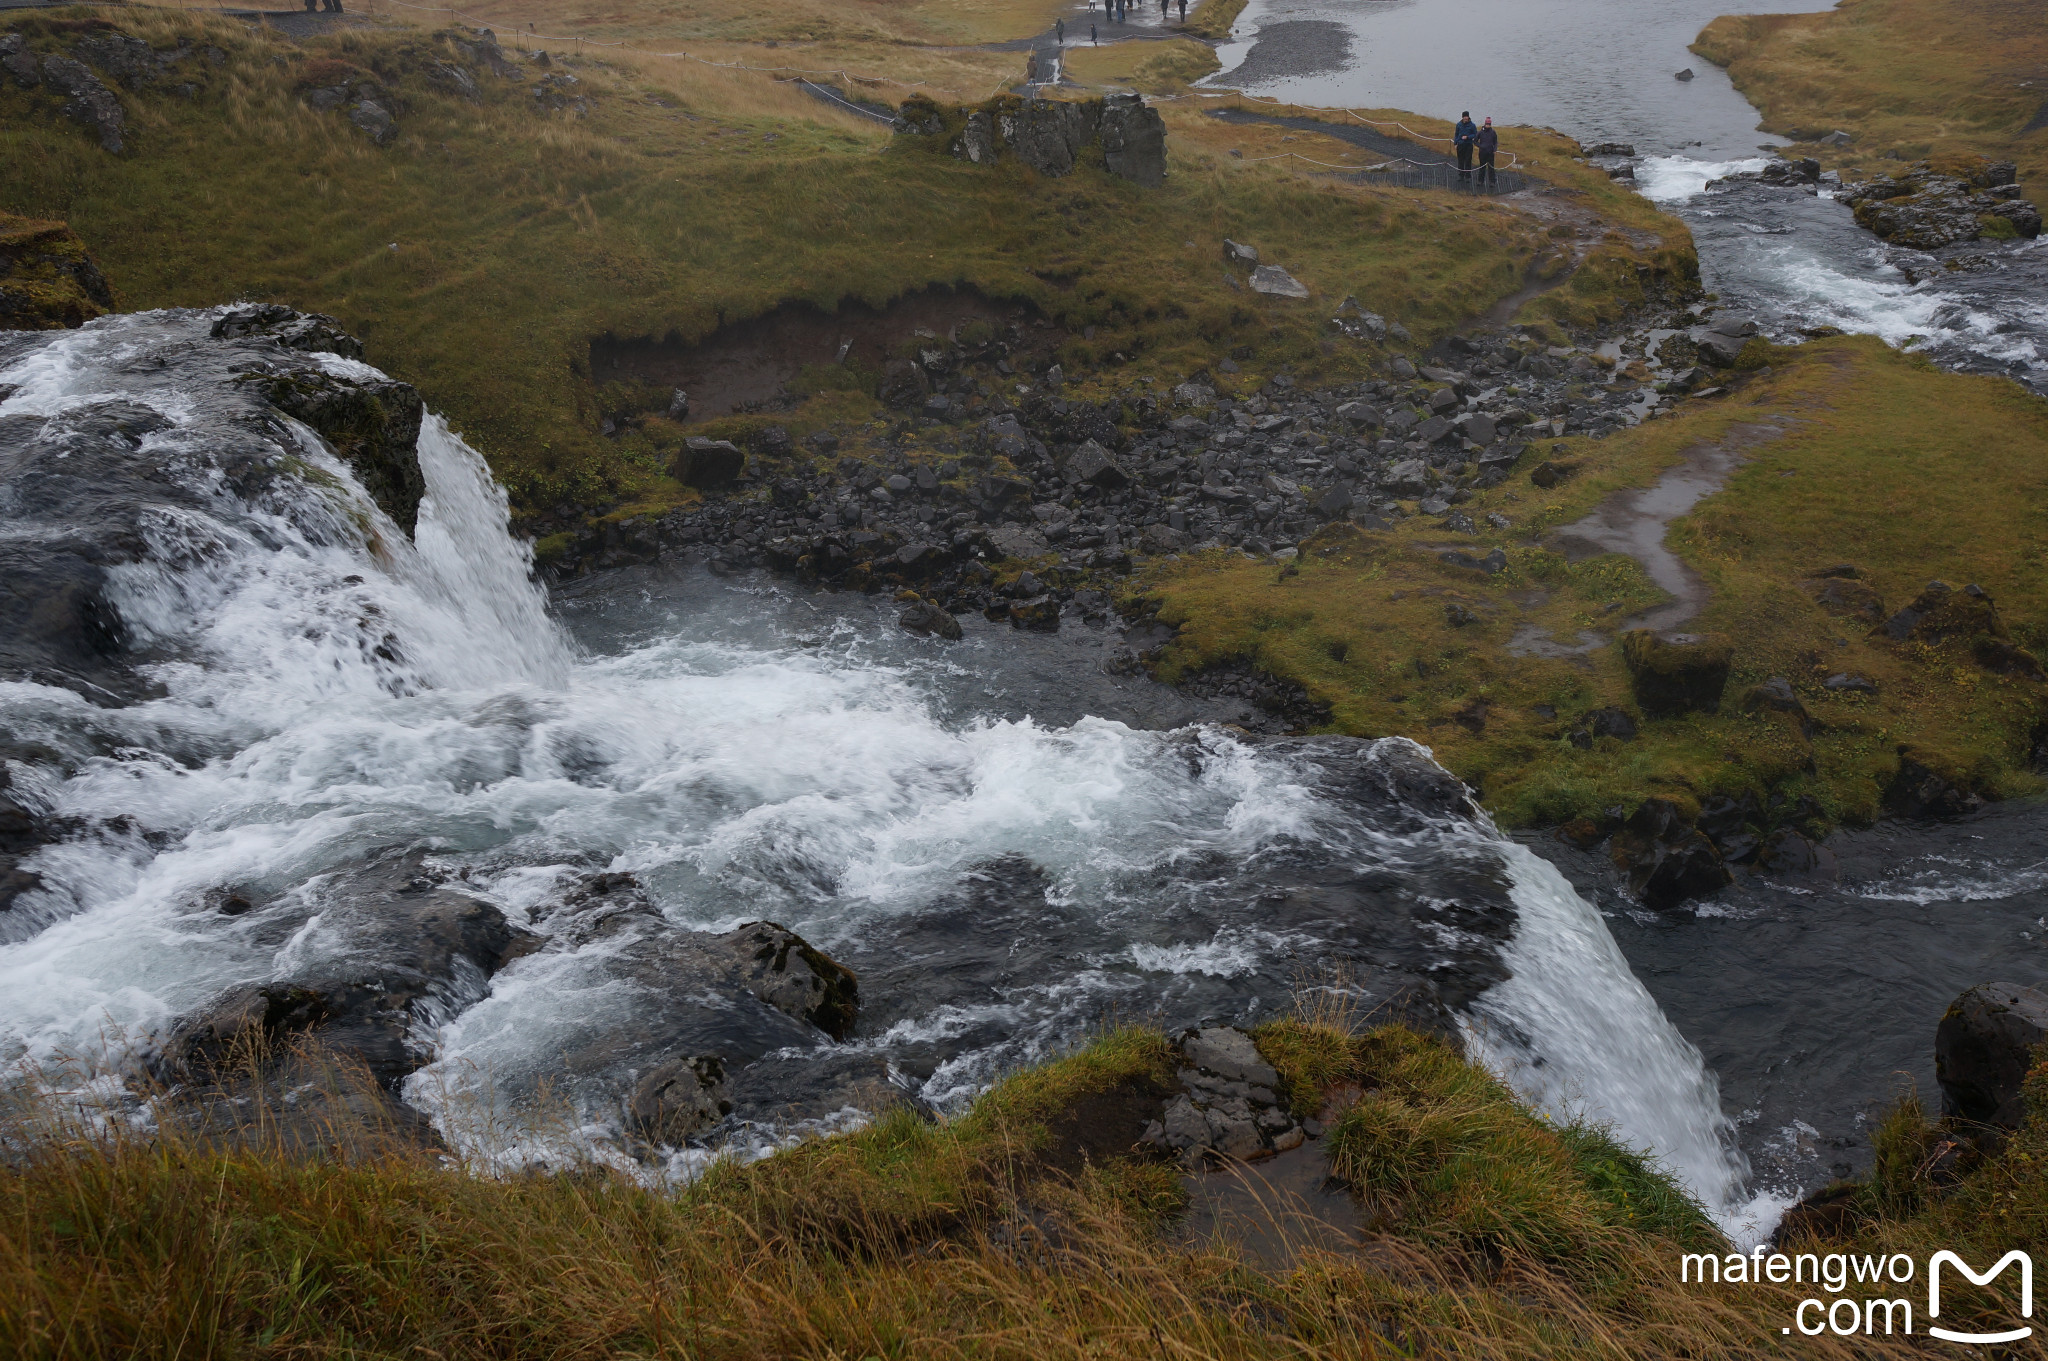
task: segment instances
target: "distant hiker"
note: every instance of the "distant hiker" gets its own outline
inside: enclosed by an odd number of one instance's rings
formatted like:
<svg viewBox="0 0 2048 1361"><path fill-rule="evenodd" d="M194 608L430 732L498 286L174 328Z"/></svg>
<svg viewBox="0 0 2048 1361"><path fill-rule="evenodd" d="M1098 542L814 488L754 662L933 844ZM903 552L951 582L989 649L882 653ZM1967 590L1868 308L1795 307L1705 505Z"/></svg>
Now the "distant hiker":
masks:
<svg viewBox="0 0 2048 1361"><path fill-rule="evenodd" d="M1490 189L1496 186L1495 160L1499 138L1489 116L1475 138L1479 169L1478 182L1481 189Z"/></svg>
<svg viewBox="0 0 2048 1361"><path fill-rule="evenodd" d="M1179 0L1179 17L1182 24L1186 24L1187 14L1187 0Z"/></svg>
<svg viewBox="0 0 2048 1361"><path fill-rule="evenodd" d="M1056 40L1059 45L1064 46L1064 20L1062 18L1056 21Z"/></svg>
<svg viewBox="0 0 2048 1361"><path fill-rule="evenodd" d="M1454 131L1454 141L1457 157L1460 187L1470 187L1474 150L1479 134L1478 127L1472 122L1469 111L1464 111Z"/></svg>
<svg viewBox="0 0 2048 1361"><path fill-rule="evenodd" d="M1097 26L1091 22L1090 29L1090 39L1091 45L1098 45Z"/></svg>

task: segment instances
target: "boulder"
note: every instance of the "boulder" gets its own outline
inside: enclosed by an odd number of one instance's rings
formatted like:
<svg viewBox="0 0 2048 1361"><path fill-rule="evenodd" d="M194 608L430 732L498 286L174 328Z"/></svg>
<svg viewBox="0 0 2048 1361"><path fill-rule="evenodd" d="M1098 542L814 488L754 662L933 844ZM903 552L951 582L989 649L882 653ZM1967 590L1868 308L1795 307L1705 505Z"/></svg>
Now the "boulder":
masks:
<svg viewBox="0 0 2048 1361"><path fill-rule="evenodd" d="M729 440L713 440L703 437L690 437L678 452L671 465L671 476L684 484L702 489L715 489L731 485L746 468L746 454Z"/></svg>
<svg viewBox="0 0 2048 1361"><path fill-rule="evenodd" d="M1224 259L1229 263L1256 266L1260 263L1260 252L1253 246L1225 238L1223 245Z"/></svg>
<svg viewBox="0 0 2048 1361"><path fill-rule="evenodd" d="M1108 491L1122 490L1130 485L1131 479L1128 473L1101 444L1091 439L1078 446L1066 460L1065 471L1069 478L1078 482L1091 484Z"/></svg>
<svg viewBox="0 0 2048 1361"><path fill-rule="evenodd" d="M1746 713L1774 712L1789 716L1801 737L1810 737L1815 727L1802 701L1794 690L1788 677L1777 676L1751 687L1744 695L1742 707Z"/></svg>
<svg viewBox="0 0 2048 1361"><path fill-rule="evenodd" d="M952 614L941 606L929 601L918 601L909 605L899 616L899 625L907 631L918 636L937 636L950 640L958 640L963 636L960 624Z"/></svg>
<svg viewBox="0 0 2048 1361"><path fill-rule="evenodd" d="M1276 1090L1280 1081L1278 1074L1259 1053L1250 1035L1233 1027L1207 1027L1185 1034L1182 1043L1183 1055L1192 1066L1229 1080L1240 1081Z"/></svg>
<svg viewBox="0 0 2048 1361"><path fill-rule="evenodd" d="M1733 878L1710 839L1688 824L1680 810L1666 799L1646 799L1613 836L1609 856L1628 878L1630 889L1640 901L1654 910L1665 910L1693 898L1716 892Z"/></svg>
<svg viewBox="0 0 2048 1361"><path fill-rule="evenodd" d="M348 116L349 122L369 136L375 145L382 146L390 144L397 136L397 125L389 110L372 98L364 97L358 99L349 109Z"/></svg>
<svg viewBox="0 0 2048 1361"><path fill-rule="evenodd" d="M1162 116L1134 94L1109 96L1104 100L1100 116L1100 133L1105 166L1110 173L1147 188L1162 186L1165 173L1165 128Z"/></svg>
<svg viewBox="0 0 2048 1361"><path fill-rule="evenodd" d="M1935 1040L1935 1072L1942 1091L1944 1116L2005 1129L2016 1129L2027 1115L2021 1085L2036 1060L2036 1048L2048 1039L2048 993L2031 986L2009 983L1985 983L1967 989L1948 1007L1937 1026Z"/></svg>
<svg viewBox="0 0 2048 1361"><path fill-rule="evenodd" d="M1736 365L1747 342L1744 338L1710 331L1698 341L1698 354L1701 359L1717 368L1730 368Z"/></svg>
<svg viewBox="0 0 2048 1361"><path fill-rule="evenodd" d="M1681 81L1688 82L1695 79L1695 74L1692 69L1688 67L1674 73L1674 79Z"/></svg>
<svg viewBox="0 0 2048 1361"><path fill-rule="evenodd" d="M114 309L114 301L105 278L85 250L84 244L65 223L26 218L0 212L0 330L35 330L75 328Z"/></svg>
<svg viewBox="0 0 2048 1361"><path fill-rule="evenodd" d="M723 1063L714 1056L693 1056L666 1061L654 1067L635 1085L627 1099L627 1124L633 1133L650 1144L675 1146L725 1116L733 1108L726 1096L726 1075Z"/></svg>
<svg viewBox="0 0 2048 1361"><path fill-rule="evenodd" d="M1696 711L1717 712L1732 661L1732 646L1720 635L1696 635L1637 629L1624 632L1620 639L1638 706L1645 715L1654 718L1673 717Z"/></svg>
<svg viewBox="0 0 2048 1361"><path fill-rule="evenodd" d="M978 165L993 165L999 155L993 116L987 111L978 109L969 113L962 134L953 144L952 153L957 157Z"/></svg>
<svg viewBox="0 0 2048 1361"><path fill-rule="evenodd" d="M737 961L739 981L759 999L783 1013L817 1027L837 1042L851 1036L859 1008L858 982L854 974L781 925L764 921L744 925L713 939Z"/></svg>
<svg viewBox="0 0 2048 1361"><path fill-rule="evenodd" d="M1276 265L1263 265L1253 270L1250 280L1250 288L1263 295L1306 300L1310 295L1309 290L1281 267Z"/></svg>
<svg viewBox="0 0 2048 1361"><path fill-rule="evenodd" d="M1011 601L1005 610L1012 627L1029 631L1056 632L1060 625L1060 602L1048 593L1029 598Z"/></svg>
<svg viewBox="0 0 2048 1361"><path fill-rule="evenodd" d="M1003 105L994 116L1004 146L1037 172L1056 178L1072 171L1079 150L1095 137L1102 122L1103 105L1096 102L1034 99Z"/></svg>

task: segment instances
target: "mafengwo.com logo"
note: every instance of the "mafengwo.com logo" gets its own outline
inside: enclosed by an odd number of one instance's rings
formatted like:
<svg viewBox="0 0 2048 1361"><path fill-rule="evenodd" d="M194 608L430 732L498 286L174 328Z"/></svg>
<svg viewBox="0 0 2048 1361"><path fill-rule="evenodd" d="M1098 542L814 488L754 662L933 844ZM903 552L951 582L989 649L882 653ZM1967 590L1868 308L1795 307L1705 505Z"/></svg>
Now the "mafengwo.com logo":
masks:
<svg viewBox="0 0 2048 1361"><path fill-rule="evenodd" d="M1923 1265L1908 1255L1781 1253L1758 1246L1750 1255L1683 1254L1680 1261L1682 1284L1812 1284L1818 1293L1798 1303L1792 1320L1781 1331L1815 1337L1827 1332L1839 1336L1913 1334L1916 1330L1915 1300L1925 1304L1918 1321L1928 1336L1952 1343L1981 1346L2019 1341L2032 1335L2033 1289L2033 1264L2029 1254L2015 1248L1980 1271L1953 1250L1936 1251ZM2001 1327L1986 1327L1986 1319L1973 1320L1970 1327L1946 1326L1941 1322L1945 1278L1951 1293L1950 1323L1956 1323L1953 1291L1959 1279L1986 1289L2003 1302L2009 1317Z"/></svg>

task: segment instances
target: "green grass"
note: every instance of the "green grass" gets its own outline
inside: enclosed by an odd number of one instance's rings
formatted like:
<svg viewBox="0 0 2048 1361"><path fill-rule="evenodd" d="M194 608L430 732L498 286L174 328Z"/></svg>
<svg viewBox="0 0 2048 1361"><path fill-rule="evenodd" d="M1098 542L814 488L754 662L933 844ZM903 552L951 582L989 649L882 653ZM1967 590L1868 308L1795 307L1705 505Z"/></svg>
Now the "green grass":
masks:
<svg viewBox="0 0 2048 1361"><path fill-rule="evenodd" d="M1713 1237L1666 1180L1592 1132L1552 1130L1435 1040L1391 1029L1310 1040L1309 1049L1348 1051L1347 1075L1426 1119L1473 1105L1477 1122L1372 1151L1361 1113L1338 1122L1329 1144L1378 1217L1362 1250L1307 1250L1291 1268L1263 1268L1223 1242L1187 1242L1176 1218L1187 1196L1172 1166L1126 1155L1062 1162L1056 1143L1108 1100L1158 1083L1168 1050L1156 1032L1127 1029L1000 1084L959 1121L931 1124L901 1110L854 1134L816 1140L749 1166L725 1165L680 1191L651 1190L601 1168L486 1179L395 1144L358 1137L333 1156L292 1156L261 1142L223 1150L185 1136L173 1120L152 1136L47 1139L0 1168L0 1352L19 1358L660 1358L1110 1358L1171 1356L1339 1361L1424 1354L1457 1358L1773 1357L1789 1295L1767 1290L1721 1300L1675 1284L1671 1252Z"/></svg>
<svg viewBox="0 0 2048 1361"><path fill-rule="evenodd" d="M1772 368L1726 399L1686 402L1684 412L1599 441L1567 441L1576 476L1546 492L1527 481L1527 468L1464 507L1481 526L1490 511L1507 515L1513 528L1470 538L1475 554L1503 547L1510 567L1491 577L1438 562L1436 546L1467 541L1418 516L1381 535L1335 526L1309 541L1293 575L1229 554L1158 565L1137 588L1179 632L1158 669L1167 680L1229 658L1246 658L1331 704L1335 729L1362 735L1406 735L1426 744L1512 826L1551 824L1660 794L1688 807L1719 793L1813 794L1832 820L1871 820L1904 750L1983 794L2010 797L2041 788L2028 766L2032 732L2048 713L2042 683L1985 672L1959 647L1900 646L1870 636L1867 622L1826 614L1800 583L1832 563L1855 563L1890 612L1908 603L1931 578L1988 590L2018 646L2048 653L2048 530L2038 510L2048 489L2048 404L2001 379L1952 375L1870 338L1844 338L1769 352ZM1601 738L1587 751L1564 740L1578 719L1596 707L1634 708L1619 647L1599 646L1581 659L1512 655L1509 644L1527 627L1564 642L1612 640L1616 621L1664 597L1630 559L1611 555L1571 564L1545 541L1617 491L1651 484L1693 446L1741 434L1764 435L1726 486L1672 526L1666 542L1706 580L1712 599L1688 628L1736 639L1733 673L1719 714L1641 721L1638 741ZM1786 675L1818 726L1810 740L1777 714L1742 712L1747 687ZM1840 671L1875 680L1876 696L1824 691L1819 682ZM1460 628L1446 617L1453 603L1478 616Z"/></svg>
<svg viewBox="0 0 2048 1361"><path fill-rule="evenodd" d="M427 35L352 33L299 48L201 14L130 14L121 23L165 46L183 34L229 52L190 102L163 91L127 96L136 154L110 158L36 95L0 90L0 207L69 221L92 248L126 308L208 305L243 296L333 313L367 341L371 361L413 382L480 448L521 508L654 506L690 495L664 476L674 432L600 435L599 379L588 371L588 340L602 333L693 339L786 301L878 304L921 287L969 288L1030 303L1072 330L1070 373L1129 356L1131 371L1102 374L1105 390L1145 373L1164 380L1251 343L1260 370L1356 372L1371 356L1328 345L1323 302L1275 303L1226 286L1219 260L1223 235L1253 238L1328 301L1353 293L1428 340L1512 292L1545 242L1535 223L1495 205L1452 205L1449 196L1367 190L1223 157L1196 116L1176 116L1168 187L1146 192L1088 166L1049 182L1012 163L991 171L891 144L887 134L761 78L689 68L573 65L595 107L587 118L536 109L523 84L486 80L480 106L442 93L424 73L453 52ZM299 102L304 64L338 58L371 72L403 102L398 142L380 150L342 120ZM40 14L12 26L41 34L52 20Z"/></svg>
<svg viewBox="0 0 2048 1361"><path fill-rule="evenodd" d="M2048 98L2048 28L2033 0L1848 0L1820 14L1723 16L1700 33L1691 50L1728 69L1734 84L1763 112L1763 128L1808 142L1800 154L1814 154L1853 178L1884 171L1887 157L1951 162L1981 157L2018 162L2022 185L2036 206L2048 203L2048 128L2021 135ZM1812 144L1838 128L1854 135L1854 144L1841 149Z"/></svg>
<svg viewBox="0 0 2048 1361"><path fill-rule="evenodd" d="M1189 84L1221 68L1213 49L1205 43L1179 38L1160 41L1123 41L1104 46L1089 46L1084 40L1069 48L1063 58L1063 73L1087 85L1125 87L1147 93L1175 93L1185 90Z"/></svg>

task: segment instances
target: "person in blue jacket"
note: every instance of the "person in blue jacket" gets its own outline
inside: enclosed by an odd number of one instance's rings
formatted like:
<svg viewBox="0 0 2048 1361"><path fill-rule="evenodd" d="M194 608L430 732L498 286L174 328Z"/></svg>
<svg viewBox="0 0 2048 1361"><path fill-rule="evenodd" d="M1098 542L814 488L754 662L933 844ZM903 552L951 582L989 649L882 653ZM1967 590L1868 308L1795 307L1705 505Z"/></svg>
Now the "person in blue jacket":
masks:
<svg viewBox="0 0 2048 1361"><path fill-rule="evenodd" d="M1470 187L1474 150L1479 137L1479 129L1473 122L1469 111L1464 111L1454 130L1454 142L1457 158L1460 187Z"/></svg>
<svg viewBox="0 0 2048 1361"><path fill-rule="evenodd" d="M1476 136L1475 143L1478 159L1478 184L1481 189L1491 189L1497 186L1495 162L1499 138L1489 116Z"/></svg>

